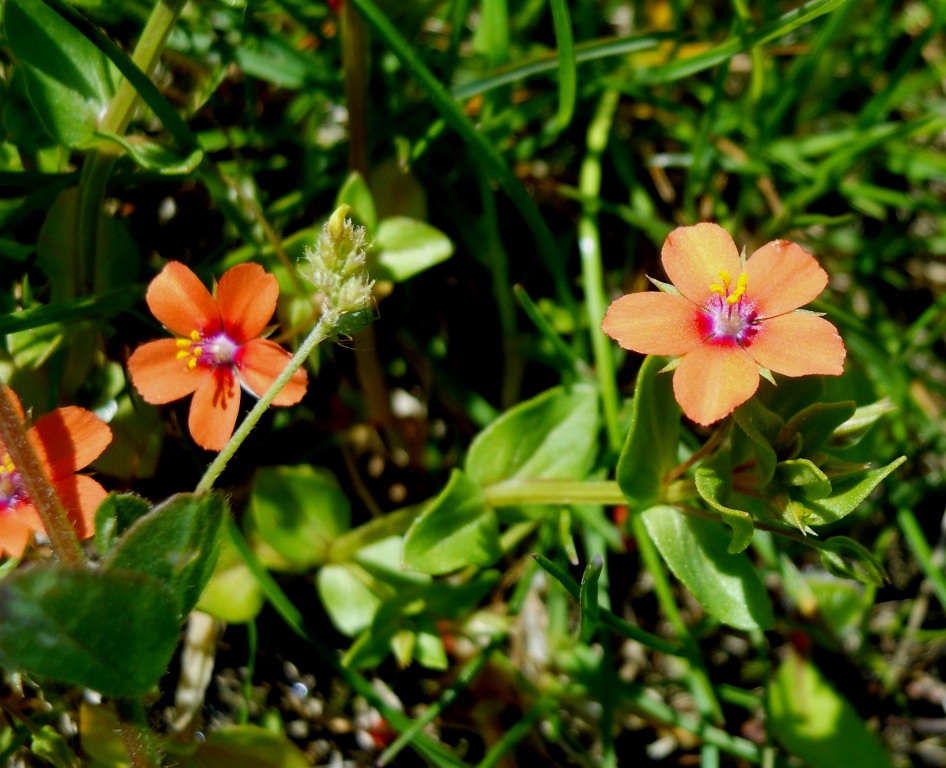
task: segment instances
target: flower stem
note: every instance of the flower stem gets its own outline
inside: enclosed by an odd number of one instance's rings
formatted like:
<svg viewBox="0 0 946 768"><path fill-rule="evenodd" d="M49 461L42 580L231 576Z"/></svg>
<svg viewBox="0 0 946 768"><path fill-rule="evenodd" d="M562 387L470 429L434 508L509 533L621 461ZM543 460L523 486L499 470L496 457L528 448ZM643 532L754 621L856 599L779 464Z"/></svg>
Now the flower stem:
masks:
<svg viewBox="0 0 946 768"><path fill-rule="evenodd" d="M117 698L114 703L119 722L119 731L127 752L130 765L134 768L160 768L161 760L156 748L141 700L128 698Z"/></svg>
<svg viewBox="0 0 946 768"><path fill-rule="evenodd" d="M626 504L627 500L615 481L584 481L541 479L518 479L497 483L483 488L483 492L488 503L495 507L499 507L538 504L594 504L617 505Z"/></svg>
<svg viewBox="0 0 946 768"><path fill-rule="evenodd" d="M244 419L223 449L209 466L195 488L195 492L199 493L210 490L233 456L260 419L265 411L297 370L302 366L313 350L333 332L339 320L339 312L324 313L281 373Z"/></svg>
<svg viewBox="0 0 946 768"><path fill-rule="evenodd" d="M86 559L74 528L29 438L17 408L10 389L0 380L0 438L19 474L29 498L39 514L56 554L63 563L76 566L85 565Z"/></svg>

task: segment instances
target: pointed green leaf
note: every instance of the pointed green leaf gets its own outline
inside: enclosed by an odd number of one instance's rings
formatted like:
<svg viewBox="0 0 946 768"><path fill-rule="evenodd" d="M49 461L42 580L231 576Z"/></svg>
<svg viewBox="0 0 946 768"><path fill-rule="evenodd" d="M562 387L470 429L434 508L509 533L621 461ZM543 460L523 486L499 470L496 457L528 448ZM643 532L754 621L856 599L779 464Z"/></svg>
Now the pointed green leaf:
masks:
<svg viewBox="0 0 946 768"><path fill-rule="evenodd" d="M655 506L641 513L648 532L672 572L690 591L706 611L722 622L736 628L747 630L772 628L773 622L772 607L761 579L745 552L731 555L727 550L729 536L719 524L706 520L683 514L668 506Z"/></svg>
<svg viewBox="0 0 946 768"><path fill-rule="evenodd" d="M577 385L568 389L556 387L511 408L483 430L471 443L465 464L466 472L472 480L484 486L515 478L540 479L584 479L597 453L599 421L597 390L591 386Z"/></svg>
<svg viewBox="0 0 946 768"><path fill-rule="evenodd" d="M770 729L790 753L800 758L812 768L836 768L843 765L861 768L892 768L892 762L876 733L868 728L853 706L837 692L812 663L792 651L785 659L771 683L768 692Z"/></svg>
<svg viewBox="0 0 946 768"><path fill-rule="evenodd" d="M459 470L454 470L446 486L438 497L431 501L410 527L404 540L403 567L431 574L442 574L471 565L485 566L494 563L501 555L498 521L494 511L489 507L479 486Z"/></svg>
<svg viewBox="0 0 946 768"><path fill-rule="evenodd" d="M880 418L896 409L888 397L869 405L858 407L852 416L836 428L830 437L829 446L833 448L842 449L853 447L869 432L871 428Z"/></svg>
<svg viewBox="0 0 946 768"><path fill-rule="evenodd" d="M629 504L636 509L646 508L660 497L664 475L677 464L681 411L673 396L672 377L658 374L664 362L664 358L647 356L639 371L632 408L631 426L616 468L616 479Z"/></svg>
<svg viewBox="0 0 946 768"><path fill-rule="evenodd" d="M121 538L105 562L106 569L138 572L152 577L168 586L179 601L182 619L191 611L214 570L218 555L221 526L228 513L228 506L222 494L214 492L205 494L176 494L136 521Z"/></svg>
<svg viewBox="0 0 946 768"><path fill-rule="evenodd" d="M822 563L826 570L833 575L842 578L851 579L882 587L887 578L883 567L868 549L853 539L843 536L833 536L822 542L818 548Z"/></svg>
<svg viewBox="0 0 946 768"><path fill-rule="evenodd" d="M17 571L0 582L0 666L86 687L112 696L139 696L150 690L164 673L178 642L180 605L168 587L152 577L139 573L115 569L86 570L55 564L50 564Z"/></svg>
<svg viewBox="0 0 946 768"><path fill-rule="evenodd" d="M581 613L580 617L579 640L583 643L589 643L592 639L596 630L600 613L600 608L598 598L598 584L603 568L603 557L597 553L588 564L583 575L579 597L579 601Z"/></svg>
<svg viewBox="0 0 946 768"><path fill-rule="evenodd" d="M777 476L782 484L786 486L797 487L805 498L810 500L823 499L830 495L832 491L832 485L830 479L814 463L807 459L794 459L779 462L776 469Z"/></svg>
<svg viewBox="0 0 946 768"><path fill-rule="evenodd" d="M94 135L104 143L109 142L119 145L138 166L146 170L165 175L188 175L199 165L203 158L203 150L196 146L182 150L158 142L143 136L121 136L117 134L95 131Z"/></svg>
<svg viewBox="0 0 946 768"><path fill-rule="evenodd" d="M285 558L294 567L301 569L324 563L333 541L350 527L350 501L330 472L307 465L265 467L258 470L254 478L249 506L253 526L265 542Z"/></svg>
<svg viewBox="0 0 946 768"><path fill-rule="evenodd" d="M826 525L837 521L854 511L883 480L906 460L906 456L901 456L886 466L857 474L833 483L833 489L830 496L815 501L805 502L811 513L808 519L809 525Z"/></svg>
<svg viewBox="0 0 946 768"><path fill-rule="evenodd" d="M695 484L698 493L710 506L720 512L723 521L731 528L732 537L727 550L731 555L746 550L754 535L754 522L748 511L727 506L732 490L732 470L728 453L719 451L697 469L695 475Z"/></svg>

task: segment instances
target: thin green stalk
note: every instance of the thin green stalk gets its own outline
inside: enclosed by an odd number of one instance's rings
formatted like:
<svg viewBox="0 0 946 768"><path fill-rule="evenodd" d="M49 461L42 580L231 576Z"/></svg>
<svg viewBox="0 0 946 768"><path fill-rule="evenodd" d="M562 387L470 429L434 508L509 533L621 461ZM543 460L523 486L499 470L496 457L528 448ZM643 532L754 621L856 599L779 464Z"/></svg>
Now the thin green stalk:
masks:
<svg viewBox="0 0 946 768"><path fill-rule="evenodd" d="M513 287L513 294L521 307L543 337L551 346L559 367L563 373L576 374L581 377L588 378L592 377L592 372L583 359L579 357L557 332L528 294L523 286L518 284Z"/></svg>
<svg viewBox="0 0 946 768"><path fill-rule="evenodd" d="M578 229L586 312L591 336L591 344L602 397L606 427L610 448L616 452L620 450L623 441L619 421L619 402L612 345L600 328L606 309L600 239L597 221L597 211L593 203L583 205ZM607 144L619 98L617 91L609 90L603 93L587 131L587 151L581 166L579 186L582 195L589 201L598 199L601 187L601 159Z"/></svg>
<svg viewBox="0 0 946 768"><path fill-rule="evenodd" d="M57 557L66 564L80 566L85 564L86 558L73 526L30 440L10 389L0 380L0 440L14 465L30 500L40 515Z"/></svg>
<svg viewBox="0 0 946 768"><path fill-rule="evenodd" d="M907 543L925 576L932 590L942 606L946 609L946 577L943 572L942 565L935 561L932 551L919 523L912 510L902 508L897 510L897 521Z"/></svg>
<svg viewBox="0 0 946 768"><path fill-rule="evenodd" d="M632 515L630 519L631 527L643 561L654 581L654 589L661 607L684 646L690 665L690 685L698 709L705 718L719 723L723 721L722 711L703 663L697 645L685 624L672 594L672 590L660 557L647 531L641 515Z"/></svg>
<svg viewBox="0 0 946 768"><path fill-rule="evenodd" d="M223 449L208 467L194 490L198 493L210 490L231 459L278 394L318 345L332 334L338 322L338 314L323 314L284 369L243 420Z"/></svg>
<svg viewBox="0 0 946 768"><path fill-rule="evenodd" d="M516 479L502 482L487 486L482 490L487 501L491 506L497 507L539 504L592 504L615 505L626 504L627 500L621 491L616 481L586 481L539 479Z"/></svg>
<svg viewBox="0 0 946 768"><path fill-rule="evenodd" d="M78 262L76 271L77 295L81 295L91 290L95 280L95 261L98 226L108 180L118 155L116 151L95 149L90 152L83 165L77 192L76 244L78 251ZM171 30L187 0L158 0L146 24L132 58L133 62L149 78L164 48ZM123 78L99 126L100 132L120 135L124 134L132 117L138 93L128 79Z"/></svg>
<svg viewBox="0 0 946 768"><path fill-rule="evenodd" d="M574 111L577 92L577 74L574 38L567 0L550 0L557 47L559 71L559 100L556 117L556 128L560 131L565 129L571 121Z"/></svg>
<svg viewBox="0 0 946 768"><path fill-rule="evenodd" d="M498 764L503 761L507 754L520 740L524 738L537 722L558 704L558 697L552 694L547 694L539 698L513 726L506 730L502 736L488 751L482 760L477 764L477 768L489 768Z"/></svg>

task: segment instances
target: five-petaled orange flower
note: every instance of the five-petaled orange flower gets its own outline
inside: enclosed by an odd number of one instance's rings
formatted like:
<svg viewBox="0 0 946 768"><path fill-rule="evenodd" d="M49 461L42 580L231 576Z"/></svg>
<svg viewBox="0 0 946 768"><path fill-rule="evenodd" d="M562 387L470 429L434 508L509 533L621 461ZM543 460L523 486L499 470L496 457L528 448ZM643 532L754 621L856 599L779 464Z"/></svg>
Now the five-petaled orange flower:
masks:
<svg viewBox="0 0 946 768"><path fill-rule="evenodd" d="M743 263L731 236L716 224L703 223L671 231L662 249L663 267L678 292L643 292L623 296L610 304L601 329L625 348L639 353L680 357L672 379L675 398L690 419L705 426L720 420L750 398L757 390L761 368L792 377L814 374L841 375L846 352L836 328L817 314L797 310L820 295L829 278L813 257L798 244L783 240L770 241Z"/></svg>
<svg viewBox="0 0 946 768"><path fill-rule="evenodd" d="M127 361L133 384L145 400L153 404L164 404L193 394L188 423L191 434L197 444L208 450L221 450L232 435L240 404L240 386L259 398L284 369L290 359L290 354L273 342L259 337L274 313L278 296L278 280L258 265L250 263L235 266L224 274L217 285L215 299L189 268L178 262L169 262L148 287L146 299L151 312L163 325L180 338L151 341L139 347ZM300 368L275 398L273 405L287 406L301 401L307 386L307 374Z"/></svg>
<svg viewBox="0 0 946 768"><path fill-rule="evenodd" d="M29 430L27 435L51 483L80 539L90 538L95 532L95 513L107 494L104 488L91 477L74 474L98 457L112 440L111 429L91 412L79 407L70 406L55 410L39 419ZM45 533L43 522L24 488L21 476L8 454L5 446L0 442L0 549L14 557L21 557L33 531ZM18 398L9 390L22 420L23 411Z"/></svg>

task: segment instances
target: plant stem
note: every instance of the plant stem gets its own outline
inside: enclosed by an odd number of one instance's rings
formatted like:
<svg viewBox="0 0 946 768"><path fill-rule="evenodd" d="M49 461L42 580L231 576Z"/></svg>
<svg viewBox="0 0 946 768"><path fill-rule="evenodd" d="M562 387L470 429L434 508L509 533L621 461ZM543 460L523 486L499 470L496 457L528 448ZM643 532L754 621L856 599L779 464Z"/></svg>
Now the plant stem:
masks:
<svg viewBox="0 0 946 768"><path fill-rule="evenodd" d="M627 500L621 491L616 481L586 481L539 479L516 480L499 482L482 489L488 503L494 507L513 506L531 504L594 504L617 505L626 504Z"/></svg>
<svg viewBox="0 0 946 768"><path fill-rule="evenodd" d="M265 411L292 376L304 363L315 348L333 332L339 318L337 312L321 315L319 320L281 373L244 419L223 449L209 466L195 488L195 492L199 493L210 490L233 456L260 419Z"/></svg>
<svg viewBox="0 0 946 768"><path fill-rule="evenodd" d="M0 438L23 483L30 500L39 513L56 554L61 561L70 565L80 566L86 564L85 555L69 517L53 487L42 463L29 439L11 390L0 380Z"/></svg>
<svg viewBox="0 0 946 768"><path fill-rule="evenodd" d="M118 155L116 150L93 149L84 162L78 187L76 229L78 256L75 288L78 296L91 290L94 285L95 260L99 219L108 179ZM165 45L172 28L188 0L158 0L147 22L131 59L145 75L150 77ZM138 94L129 81L123 78L99 125L99 130L120 136L124 133L132 117Z"/></svg>
<svg viewBox="0 0 946 768"><path fill-rule="evenodd" d="M143 706L140 700L128 698L119 698L114 701L120 725L119 730L129 758L129 762L132 768L160 768L161 760L155 745Z"/></svg>

